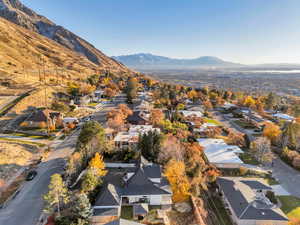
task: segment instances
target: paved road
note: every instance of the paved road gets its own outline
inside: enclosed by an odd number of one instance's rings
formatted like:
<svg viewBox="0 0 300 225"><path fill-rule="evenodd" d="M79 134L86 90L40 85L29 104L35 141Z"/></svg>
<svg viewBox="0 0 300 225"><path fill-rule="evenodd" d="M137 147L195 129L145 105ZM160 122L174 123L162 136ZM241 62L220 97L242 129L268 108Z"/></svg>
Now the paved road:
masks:
<svg viewBox="0 0 300 225"><path fill-rule="evenodd" d="M274 163L273 167L269 167L272 171L273 177L275 177L280 183L282 187L292 195L300 198L300 172L294 169L281 160L278 156L275 156Z"/></svg>
<svg viewBox="0 0 300 225"><path fill-rule="evenodd" d="M56 146L53 151L48 158L46 162L41 163L36 170L37 170L38 174L32 181L27 182L21 187L20 191L13 200L10 201L4 208L0 210L0 225L36 225L42 212L44 206L43 199L43 195L48 191L48 187L50 180L51 175L55 173L63 173L63 169L65 164L65 158L71 154L75 149L77 138L81 130L74 131L74 133L61 143Z"/></svg>
<svg viewBox="0 0 300 225"><path fill-rule="evenodd" d="M292 195L300 198L300 172L294 169L281 160L277 155L274 155L275 159L273 160L274 164L273 167L269 166L264 169L272 170L273 177L275 177L280 183L282 187ZM236 125L232 123L229 122L224 116L219 113L214 113L215 118L219 120L227 126L239 131L243 133L247 133L244 129L240 128Z"/></svg>
<svg viewBox="0 0 300 225"><path fill-rule="evenodd" d="M65 158L71 155L75 149L77 140L80 130L78 130L62 142L58 141L54 141L51 145L54 150L53 151L48 158L46 162L41 163L37 169L38 175L34 180L25 183L16 197L12 200L2 209L0 209L0 225L35 225L37 224L43 209L44 205L42 196L47 193L51 175L55 173L63 173L63 168L65 164ZM124 99L122 97L118 96L114 102L104 105L102 109L94 114L94 119L102 123L106 122L106 113L115 108L119 103L124 103Z"/></svg>

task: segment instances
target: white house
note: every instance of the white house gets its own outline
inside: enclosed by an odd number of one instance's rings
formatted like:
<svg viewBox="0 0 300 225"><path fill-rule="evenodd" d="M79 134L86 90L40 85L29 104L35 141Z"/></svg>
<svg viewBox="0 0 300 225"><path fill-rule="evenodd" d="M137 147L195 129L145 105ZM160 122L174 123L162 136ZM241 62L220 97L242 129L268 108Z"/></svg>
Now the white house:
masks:
<svg viewBox="0 0 300 225"><path fill-rule="evenodd" d="M295 118L292 116L286 114L280 113L275 113L277 114L273 114L273 117L276 119L289 121L293 121Z"/></svg>
<svg viewBox="0 0 300 225"><path fill-rule="evenodd" d="M237 146L231 145L227 145L224 141L223 139L205 138L199 138L201 139L197 139L198 143L203 147L204 147L204 152L209 162L215 165L220 168L224 167L228 167L230 166L233 168L242 166L245 163L239 158L239 154L243 153L243 151Z"/></svg>
<svg viewBox="0 0 300 225"><path fill-rule="evenodd" d="M160 129L159 128L155 128L151 125L131 125L128 131L126 132L119 132L115 138L114 137L115 146L121 149L130 147L134 148L138 142L139 135L142 135L147 133L151 131L160 133Z"/></svg>
<svg viewBox="0 0 300 225"><path fill-rule="evenodd" d="M199 118L203 117L203 113L200 111L192 111L184 110L180 110L179 113L180 113L185 117L195 117Z"/></svg>
<svg viewBox="0 0 300 225"><path fill-rule="evenodd" d="M279 207L271 202L269 198L267 198L267 192L272 191L271 187L265 183L263 179L255 178L226 177L225 177L221 177L217 179L217 183L219 188L219 193L221 194L226 207L230 210L232 219L235 224L240 225L288 225L288 219Z"/></svg>
<svg viewBox="0 0 300 225"><path fill-rule="evenodd" d="M142 158L133 168L131 164L124 164L124 166L119 164L117 169L114 164L107 165L108 173L104 179L106 183L97 197L93 207L94 213L92 221L96 223L104 219L117 219L120 215L121 207L124 205L128 205L133 206L134 212L138 215L143 215L147 212L148 206L161 206L162 209L170 209L172 202L172 192L169 183L162 173L161 167L160 165L148 162Z"/></svg>

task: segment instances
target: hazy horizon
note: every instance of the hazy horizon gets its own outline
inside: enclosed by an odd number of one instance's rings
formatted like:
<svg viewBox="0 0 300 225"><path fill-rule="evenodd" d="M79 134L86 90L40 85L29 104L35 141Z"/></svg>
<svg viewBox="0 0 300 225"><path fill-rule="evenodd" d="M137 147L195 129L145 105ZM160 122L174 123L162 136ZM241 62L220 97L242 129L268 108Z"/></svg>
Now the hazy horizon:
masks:
<svg viewBox="0 0 300 225"><path fill-rule="evenodd" d="M300 1L294 0L284 0L264 1L258 0L244 1L234 0L230 1L224 0L214 0L204 1L192 0L184 1L134 0L122 1L118 0L102 1L92 0L88 2L81 0L64 1L54 0L20 0L27 6L82 37L94 45L108 55L113 56L134 54L142 52L173 58L197 58L203 56L214 56L226 61L244 64L287 63L300 63L300 47L298 43L300 39L300 16L299 11Z"/></svg>

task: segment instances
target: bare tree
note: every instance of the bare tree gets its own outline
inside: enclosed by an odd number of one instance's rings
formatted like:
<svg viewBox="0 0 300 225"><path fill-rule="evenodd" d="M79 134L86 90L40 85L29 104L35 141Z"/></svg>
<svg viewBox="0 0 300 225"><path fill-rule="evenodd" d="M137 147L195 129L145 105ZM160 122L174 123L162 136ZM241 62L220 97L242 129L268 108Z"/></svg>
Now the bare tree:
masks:
<svg viewBox="0 0 300 225"><path fill-rule="evenodd" d="M271 149L271 144L269 139L265 137L258 137L253 143L251 150L254 154L256 158L259 162L263 164L266 163L271 162L273 158L273 155Z"/></svg>

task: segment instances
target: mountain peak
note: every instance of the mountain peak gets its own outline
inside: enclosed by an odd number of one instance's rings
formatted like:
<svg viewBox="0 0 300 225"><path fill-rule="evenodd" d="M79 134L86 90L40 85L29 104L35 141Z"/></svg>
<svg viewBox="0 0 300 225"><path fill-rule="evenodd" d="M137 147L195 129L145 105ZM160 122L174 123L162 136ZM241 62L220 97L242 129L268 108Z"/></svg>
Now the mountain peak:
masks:
<svg viewBox="0 0 300 225"><path fill-rule="evenodd" d="M230 63L232 62L227 62L217 57L213 56L202 56L197 58L191 59L179 59L166 57L162 56L154 55L150 53L139 53L135 54L129 55L114 56L112 57L128 66L136 68L143 67L154 68L158 67L160 68L183 67L223 67L236 66L240 66L240 64Z"/></svg>
<svg viewBox="0 0 300 225"><path fill-rule="evenodd" d="M18 0L0 0L0 16L7 20L25 28L40 34L46 37L55 41L61 45L86 57L92 62L98 66L118 68L124 71L129 71L127 68L114 60L108 57L89 43L70 31L54 23L45 17L38 14L23 4Z"/></svg>

